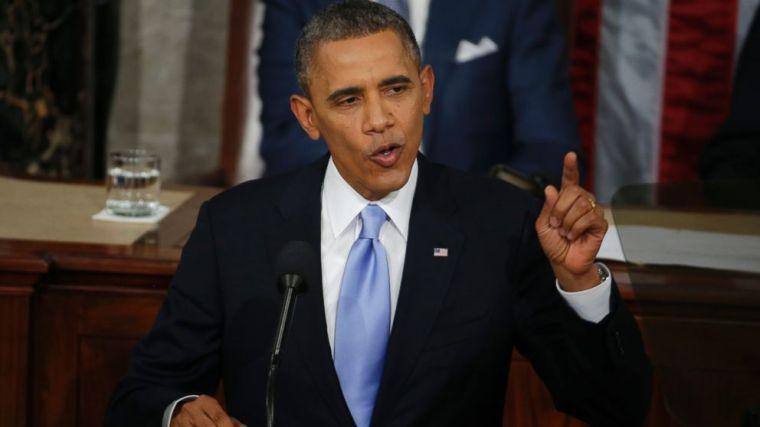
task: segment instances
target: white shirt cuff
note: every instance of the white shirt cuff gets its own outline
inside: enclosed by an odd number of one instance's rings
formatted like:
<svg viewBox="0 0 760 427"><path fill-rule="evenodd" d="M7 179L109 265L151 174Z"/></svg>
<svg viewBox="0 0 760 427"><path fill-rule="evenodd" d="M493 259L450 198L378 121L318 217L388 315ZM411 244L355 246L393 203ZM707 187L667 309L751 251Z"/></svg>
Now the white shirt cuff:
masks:
<svg viewBox="0 0 760 427"><path fill-rule="evenodd" d="M559 292L572 309L583 319L590 322L597 323L610 313L611 275L609 270L604 264L598 263L596 264L607 273L607 278L600 284L592 288L576 292L569 292L565 291L560 287L559 282L555 280L556 287Z"/></svg>
<svg viewBox="0 0 760 427"><path fill-rule="evenodd" d="M161 425L163 427L169 427L171 423L171 418L172 420L174 410L178 404L185 401L197 399L200 396L196 395L187 395L176 400L167 406L164 412Z"/></svg>

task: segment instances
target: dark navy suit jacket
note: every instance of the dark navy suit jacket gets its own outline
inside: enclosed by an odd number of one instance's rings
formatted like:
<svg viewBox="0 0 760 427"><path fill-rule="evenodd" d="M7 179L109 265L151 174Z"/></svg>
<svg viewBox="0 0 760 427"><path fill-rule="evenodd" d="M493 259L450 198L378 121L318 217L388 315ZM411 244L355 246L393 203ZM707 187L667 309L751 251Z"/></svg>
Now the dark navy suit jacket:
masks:
<svg viewBox="0 0 760 427"><path fill-rule="evenodd" d="M424 61L432 66L437 78L431 115L426 120L422 149L431 160L464 170L484 173L494 164L505 163L525 173L546 173L560 177L563 155L570 150L580 150L567 69L564 38L559 26L553 0L431 0L425 38L422 46ZM278 173L313 161L326 152L325 142L309 140L292 116L288 101L289 95L299 92L294 74L293 55L296 37L310 17L333 0L266 0L264 36L260 50L259 87L263 105L261 118L263 129L260 151L267 167L267 174ZM466 62L456 62L457 51L463 40L478 45L486 36L499 47L497 51Z"/></svg>
<svg viewBox="0 0 760 427"><path fill-rule="evenodd" d="M502 182L479 178L420 159L418 182L413 202L402 282L372 426L500 426L512 352L515 346L530 360L551 392L557 407L595 425L638 425L645 418L650 396L650 366L636 325L613 285L611 312L599 325L585 322L568 306L556 290L552 271L538 244L534 224L538 208L536 200ZM196 227L183 251L181 262L153 329L134 349L130 370L112 395L106 425L157 426L167 404L187 394L213 394L222 378L228 413L249 425L264 425L266 367L280 304L273 269L275 255L290 240L305 240L320 249L321 187L327 158L289 174L245 183L219 194L201 207ZM278 426L352 426L352 419L341 392L328 343L320 273L314 275L309 291L298 300L277 383L276 422ZM448 248L448 257L433 257L433 248Z"/></svg>
<svg viewBox="0 0 760 427"><path fill-rule="evenodd" d="M737 66L731 100L731 112L715 136L706 145L700 161L700 179L705 180L741 180L760 179L760 123L757 113L760 109L760 82L757 77L760 73L760 9L757 9L740 54Z"/></svg>

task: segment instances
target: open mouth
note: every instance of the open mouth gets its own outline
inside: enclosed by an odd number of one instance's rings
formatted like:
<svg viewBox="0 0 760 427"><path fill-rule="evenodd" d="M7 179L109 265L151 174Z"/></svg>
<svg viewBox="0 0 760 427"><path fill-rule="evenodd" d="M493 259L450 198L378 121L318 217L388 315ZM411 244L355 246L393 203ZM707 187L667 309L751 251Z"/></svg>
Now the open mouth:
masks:
<svg viewBox="0 0 760 427"><path fill-rule="evenodd" d="M402 148L402 146L395 144L388 144L380 147L370 155L370 159L377 164L383 167L392 167L399 159Z"/></svg>

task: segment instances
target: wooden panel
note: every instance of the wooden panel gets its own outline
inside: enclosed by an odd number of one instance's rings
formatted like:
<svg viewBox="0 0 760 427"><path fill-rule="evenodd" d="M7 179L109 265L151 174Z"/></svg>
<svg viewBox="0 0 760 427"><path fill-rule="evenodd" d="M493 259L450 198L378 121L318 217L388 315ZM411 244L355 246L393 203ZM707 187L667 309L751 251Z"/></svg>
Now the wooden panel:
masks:
<svg viewBox="0 0 760 427"><path fill-rule="evenodd" d="M0 291L0 426L22 426L26 424L27 411L26 398L28 391L28 353L29 295L3 295Z"/></svg>
<svg viewBox="0 0 760 427"><path fill-rule="evenodd" d="M760 348L758 338L760 334L760 323L755 321L658 317L647 317L640 323L650 356L654 362L661 395L657 397L670 416L684 425L699 426L711 426L715 425L740 426L747 411L760 405Z"/></svg>
<svg viewBox="0 0 760 427"><path fill-rule="evenodd" d="M47 264L43 258L35 254L0 254L0 427L22 426L27 424L29 409L27 399L29 388L29 333L31 297L41 274L47 271Z"/></svg>
<svg viewBox="0 0 760 427"><path fill-rule="evenodd" d="M155 291L141 294L114 292L114 283L104 287L109 291L101 291L93 286L65 287L50 286L46 292L40 295L34 313L41 326L35 330L35 343L33 379L33 426L62 426L101 425L107 404L117 382L125 374L132 345L150 329L164 296L164 291Z"/></svg>
<svg viewBox="0 0 760 427"><path fill-rule="evenodd" d="M138 340L134 339L81 335L79 339L78 352L79 356L78 371L79 378L78 397L79 404L77 413L80 426L102 426L105 413L111 395L119 380L128 369L131 351Z"/></svg>
<svg viewBox="0 0 760 427"><path fill-rule="evenodd" d="M79 314L75 299L68 300L40 294L36 299L33 314L35 320L33 337L32 372L31 420L33 426L58 426L63 427L76 425L75 413L77 390L76 338Z"/></svg>

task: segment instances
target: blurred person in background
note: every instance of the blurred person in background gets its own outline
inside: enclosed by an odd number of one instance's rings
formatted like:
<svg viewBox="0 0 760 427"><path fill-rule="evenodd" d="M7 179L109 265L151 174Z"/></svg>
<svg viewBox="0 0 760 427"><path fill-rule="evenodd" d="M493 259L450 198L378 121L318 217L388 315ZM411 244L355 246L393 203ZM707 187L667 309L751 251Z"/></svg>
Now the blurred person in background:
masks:
<svg viewBox="0 0 760 427"><path fill-rule="evenodd" d="M559 177L564 152L580 150L571 95L564 34L558 20L554 2L534 0L379 0L395 10L409 21L422 48L423 62L431 65L436 74L435 102L425 126L421 149L431 160L464 170L485 174L494 164L504 164L523 174ZM263 34L258 72L262 111L262 138L259 151L266 164L265 176L281 172L315 161L327 151L324 141L310 141L293 120L287 95L298 92L292 56L297 35L309 18L333 0L265 0Z"/></svg>
<svg viewBox="0 0 760 427"><path fill-rule="evenodd" d="M700 171L700 178L704 180L760 179L760 21L758 12L755 12L749 33L739 59L731 101L731 113L716 135L706 146L701 158Z"/></svg>

